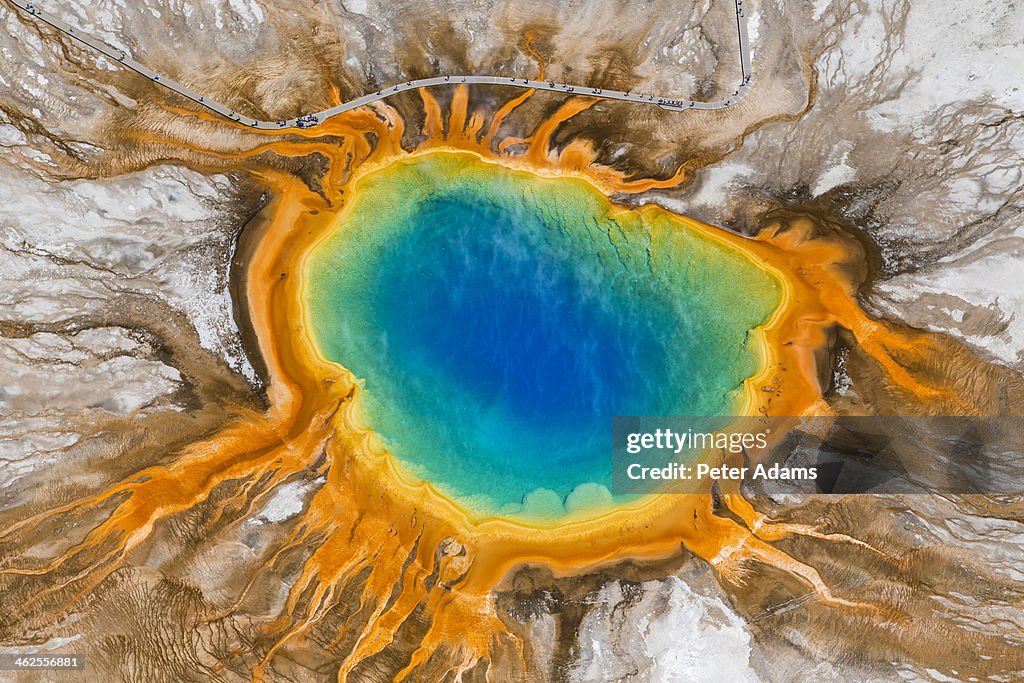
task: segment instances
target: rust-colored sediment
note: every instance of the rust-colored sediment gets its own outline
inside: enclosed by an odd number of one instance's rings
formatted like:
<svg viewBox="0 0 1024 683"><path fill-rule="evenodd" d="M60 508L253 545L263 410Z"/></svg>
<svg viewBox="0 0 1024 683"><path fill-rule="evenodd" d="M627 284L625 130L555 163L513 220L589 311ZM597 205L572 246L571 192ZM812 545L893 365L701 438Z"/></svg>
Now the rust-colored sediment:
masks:
<svg viewBox="0 0 1024 683"><path fill-rule="evenodd" d="M468 89L456 87L447 120L433 96L423 91L425 143L412 153L401 148L404 124L397 112L382 103L337 117L316 128L284 138L268 133L266 142L234 157L273 191L269 225L248 266L247 303L269 376L267 414L241 414L232 426L179 454L169 466L150 468L98 495L29 518L4 532L0 539L16 539L65 514L117 501L113 513L82 541L48 563L2 569L4 573L53 574L52 590L84 595L120 565L166 518L204 502L218 485L231 480L250 482L243 494L264 496L290 477L321 470L327 481L310 500L294 533L274 555L301 545L315 547L290 590L283 613L264 630L267 647L252 676L269 681L275 656L324 618L356 584L360 605L350 621L359 632L338 671L343 681L358 665L387 647L417 609L430 626L399 679L440 658L453 675L502 659L523 662L521 647L493 609L492 591L515 565L541 562L560 574L579 573L622 558L665 558L678 553L681 545L713 564L726 580L741 580L744 562L755 560L773 565L803 580L821 601L849 610L864 607L834 596L816 572L770 544L793 533L864 546L860 541L796 525L773 525L734 492L726 490L725 500L735 519L714 515L710 494L655 496L590 520L582 516L552 528L534 527L499 518L473 519L427 484L404 481L390 456L375 449L369 434L355 426L359 387L345 370L320 358L308 334L302 297L302 263L312 244L333 226L359 176L401 158L439 148L471 152L486 160L543 175L571 175L588 180L607 194L632 193L680 183L682 170L665 180L634 179L596 163L592 144L576 139L553 151L551 142L559 125L591 106L592 100L569 99L527 139L498 139L500 124L534 93L526 91L490 117L468 110ZM815 358L833 326L845 327L899 388L922 401L957 401L947 390L915 377L892 356L925 356L936 349L921 339L909 338L864 315L841 268L849 255L841 242L813 237L809 225L797 225L746 239L683 217L672 217L757 260L784 284L784 302L763 330L764 370L746 383L747 405L752 415L828 415ZM258 152L297 157L315 151L330 160L321 195L287 173L245 165ZM639 211L666 214L660 207L646 206Z"/></svg>

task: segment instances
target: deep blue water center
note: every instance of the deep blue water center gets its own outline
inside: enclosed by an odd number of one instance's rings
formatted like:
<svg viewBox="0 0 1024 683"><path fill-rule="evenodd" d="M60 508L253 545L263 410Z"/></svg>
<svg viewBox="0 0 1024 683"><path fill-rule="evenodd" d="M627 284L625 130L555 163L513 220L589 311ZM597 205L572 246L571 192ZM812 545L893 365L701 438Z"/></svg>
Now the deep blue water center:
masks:
<svg viewBox="0 0 1024 683"><path fill-rule="evenodd" d="M417 215L415 229L386 255L376 279L374 310L377 327L388 332L389 365L414 377L427 365L455 383L481 412L499 414L500 437L519 439L524 429L560 445L551 455L574 453L579 434L607 431L607 416L658 404L657 385L645 378L662 377L667 365L666 338L653 329L671 322L670 302L664 300L636 306L582 268L574 267L571 245L544 240L547 227L541 214L470 201L468 197L447 197L425 201Z"/></svg>
<svg viewBox="0 0 1024 683"><path fill-rule="evenodd" d="M605 198L583 181L541 178L497 167L465 154L439 153L396 164L361 180L355 202L334 235L317 248L308 265L306 289L315 336L325 356L349 369L366 384L362 395L365 420L406 468L471 509L483 513L522 514L547 517L564 513L563 501L592 505L611 481L610 424L612 415L727 414L735 410L742 381L757 369L759 353L747 332L768 318L778 301L774 281L739 255L678 223L651 225L632 212L615 212ZM763 294L736 293L736 278L755 279Z"/></svg>

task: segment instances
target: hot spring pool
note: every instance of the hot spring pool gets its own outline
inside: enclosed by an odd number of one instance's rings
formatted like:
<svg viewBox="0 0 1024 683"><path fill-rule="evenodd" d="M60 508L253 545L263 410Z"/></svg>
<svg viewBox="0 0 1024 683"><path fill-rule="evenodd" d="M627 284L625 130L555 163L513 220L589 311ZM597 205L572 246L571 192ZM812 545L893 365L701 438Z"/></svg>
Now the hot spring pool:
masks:
<svg viewBox="0 0 1024 683"><path fill-rule="evenodd" d="M610 425L612 415L721 415L739 412L743 381L759 369L763 355L753 329L767 321L781 301L781 284L746 256L663 212L639 212L616 207L589 182L572 178L549 178L488 163L469 153L433 152L389 165L362 178L334 233L316 247L305 265L304 293L313 334L323 356L347 368L366 384L360 398L366 421L405 468L466 507L486 514L558 515L565 507L607 499L611 480Z"/></svg>

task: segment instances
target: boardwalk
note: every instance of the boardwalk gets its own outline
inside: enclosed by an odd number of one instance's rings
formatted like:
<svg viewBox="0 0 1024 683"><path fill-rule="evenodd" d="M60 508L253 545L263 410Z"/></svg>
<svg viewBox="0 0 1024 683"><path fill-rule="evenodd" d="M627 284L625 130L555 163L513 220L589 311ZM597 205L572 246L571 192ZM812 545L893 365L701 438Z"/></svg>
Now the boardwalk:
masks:
<svg viewBox="0 0 1024 683"><path fill-rule="evenodd" d="M610 90L587 86L510 77L475 75L446 75L403 82L369 93L328 109L291 119L276 121L264 121L241 115L231 108L205 97L181 84L156 72L135 60L122 50L113 47L67 24L56 17L39 9L35 3L22 0L7 0L12 4L36 20L49 25L80 43L100 53L162 86L226 118L252 128L267 130L278 130L313 127L329 118L399 93L420 88L457 84L484 84L547 91L655 106L672 111L703 110L722 110L734 105L748 92L751 80L750 51L743 0L735 0L741 80L736 89L726 100L703 102L650 94Z"/></svg>

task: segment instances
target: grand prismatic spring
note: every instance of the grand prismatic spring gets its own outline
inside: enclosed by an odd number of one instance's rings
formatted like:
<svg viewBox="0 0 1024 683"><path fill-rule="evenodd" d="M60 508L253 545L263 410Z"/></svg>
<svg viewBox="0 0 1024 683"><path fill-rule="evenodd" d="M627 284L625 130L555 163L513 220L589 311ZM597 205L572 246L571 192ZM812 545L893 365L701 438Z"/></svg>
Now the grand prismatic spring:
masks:
<svg viewBox="0 0 1024 683"><path fill-rule="evenodd" d="M656 212L618 211L587 181L541 177L507 170L467 153L435 152L396 163L361 179L336 231L314 250L304 275L311 327L324 355L367 381L361 394L366 424L385 437L388 450L421 478L485 513L514 512L528 500L540 515L557 516L565 500L578 508L610 496L609 422L612 415L732 415L743 408L742 381L758 372L764 350L754 330L767 322L780 302L781 285L747 256L699 232L699 228Z"/></svg>
<svg viewBox="0 0 1024 683"><path fill-rule="evenodd" d="M686 549L712 565L723 582L740 582L750 562L766 563L793 578L823 604L869 621L891 619L890 609L831 590L813 567L795 560L774 543L799 536L852 547L888 562L887 555L853 538L798 524L774 524L726 485L720 497L728 514L716 514L710 488L694 495L615 499L608 490L607 425L612 414L827 415L819 363L836 327L847 331L897 394L939 410L976 410L934 370L952 342L893 329L866 316L854 299L858 244L803 220L781 220L754 238L741 237L653 205L627 206L630 195L682 182L682 169L664 179L630 178L597 162L594 148L582 139L551 143L557 129L591 104L578 98L563 102L525 139L502 136L502 121L533 96L529 91L492 113L468 110L469 89L457 87L446 110L423 91L423 130L411 131L397 110L379 103L293 135L236 131L255 140L243 152L204 148L190 136L130 131L136 143L207 169L244 171L268 191L268 203L250 228L238 293L268 381L266 410L242 406L228 425L92 496L72 496L4 529L1 541L22 551L0 571L6 588L26 597L12 617L30 622L40 611L66 609L113 582L136 554L150 552L172 521L196 511L199 529L228 528L295 475L312 472L323 480L286 536L217 607L195 617L209 628L246 616L249 645L215 665L271 681L276 667L316 646L333 654L339 681L377 665L398 679L439 680L492 671L503 680L527 679L526 647L497 611L494 594L517 568L535 564L559 577L577 575L625 560L665 560ZM323 159L316 184L275 159ZM206 125L231 126L200 114L175 110ZM38 541L57 528L68 529L57 544ZM278 571L290 577L287 583L269 583Z"/></svg>

